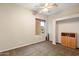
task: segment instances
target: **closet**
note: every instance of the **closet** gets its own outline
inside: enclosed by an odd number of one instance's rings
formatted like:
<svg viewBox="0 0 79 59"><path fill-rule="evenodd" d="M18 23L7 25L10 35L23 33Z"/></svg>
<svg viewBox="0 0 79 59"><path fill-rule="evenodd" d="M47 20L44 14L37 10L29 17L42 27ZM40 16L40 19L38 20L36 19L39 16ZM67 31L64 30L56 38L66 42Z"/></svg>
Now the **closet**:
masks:
<svg viewBox="0 0 79 59"><path fill-rule="evenodd" d="M61 35L61 44L66 47L72 48L76 48L76 43L77 45L76 40L77 40L76 37L76 33L68 33L62 32Z"/></svg>

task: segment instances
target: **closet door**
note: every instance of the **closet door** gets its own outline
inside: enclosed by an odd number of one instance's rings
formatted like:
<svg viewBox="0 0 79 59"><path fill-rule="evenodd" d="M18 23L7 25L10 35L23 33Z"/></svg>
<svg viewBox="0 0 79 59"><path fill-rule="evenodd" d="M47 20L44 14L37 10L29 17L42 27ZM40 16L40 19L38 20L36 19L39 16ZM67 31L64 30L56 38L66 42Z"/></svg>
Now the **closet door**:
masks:
<svg viewBox="0 0 79 59"><path fill-rule="evenodd" d="M62 45L67 47L67 40L68 36L67 38L67 33L61 33L61 43Z"/></svg>
<svg viewBox="0 0 79 59"><path fill-rule="evenodd" d="M68 37L68 47L72 48L76 48L76 34L74 33L70 33Z"/></svg>

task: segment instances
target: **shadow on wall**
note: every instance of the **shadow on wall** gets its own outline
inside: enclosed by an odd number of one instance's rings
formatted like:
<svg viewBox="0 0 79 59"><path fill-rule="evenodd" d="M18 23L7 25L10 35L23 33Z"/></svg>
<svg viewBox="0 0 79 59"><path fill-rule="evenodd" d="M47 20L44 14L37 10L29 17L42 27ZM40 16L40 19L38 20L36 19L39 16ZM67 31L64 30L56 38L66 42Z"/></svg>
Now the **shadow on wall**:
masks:
<svg viewBox="0 0 79 59"><path fill-rule="evenodd" d="M62 23L63 24L64 23L75 22L79 21L78 17L79 18L78 16L77 18L73 18L72 20L72 18L68 19L64 19L64 20L57 21L57 23Z"/></svg>

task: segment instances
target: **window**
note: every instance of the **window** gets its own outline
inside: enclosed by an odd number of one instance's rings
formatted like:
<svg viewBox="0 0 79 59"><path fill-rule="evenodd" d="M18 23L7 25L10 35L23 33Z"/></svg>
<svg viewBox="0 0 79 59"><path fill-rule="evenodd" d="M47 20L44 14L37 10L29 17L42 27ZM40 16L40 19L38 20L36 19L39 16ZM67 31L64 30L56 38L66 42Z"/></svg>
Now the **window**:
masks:
<svg viewBox="0 0 79 59"><path fill-rule="evenodd" d="M45 26L45 21L40 19L36 18L36 32L35 30L36 34L37 35L44 34L45 28L44 30Z"/></svg>
<svg viewBox="0 0 79 59"><path fill-rule="evenodd" d="M41 21L41 22L40 26L44 26L45 25L44 21Z"/></svg>

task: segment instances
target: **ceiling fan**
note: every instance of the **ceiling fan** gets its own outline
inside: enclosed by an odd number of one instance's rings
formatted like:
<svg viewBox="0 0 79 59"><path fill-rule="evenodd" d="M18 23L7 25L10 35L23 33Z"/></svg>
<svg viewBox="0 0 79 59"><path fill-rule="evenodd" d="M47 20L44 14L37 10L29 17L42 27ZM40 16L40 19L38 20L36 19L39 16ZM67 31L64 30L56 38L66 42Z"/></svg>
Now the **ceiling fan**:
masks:
<svg viewBox="0 0 79 59"><path fill-rule="evenodd" d="M41 6L41 3L39 8L43 9L44 8L48 8L49 9L55 6L56 8L57 6L57 4L55 3L47 3L43 4Z"/></svg>
<svg viewBox="0 0 79 59"><path fill-rule="evenodd" d="M38 7L37 5L37 9L39 10L34 11L33 10L34 14L45 12L47 12L54 7L57 7L57 4L55 3L41 3L41 5L40 3Z"/></svg>
<svg viewBox="0 0 79 59"><path fill-rule="evenodd" d="M57 7L57 4L55 3L47 3L43 4L41 6L41 3L39 9L40 7L40 9L39 13L46 12L47 12L54 7Z"/></svg>

